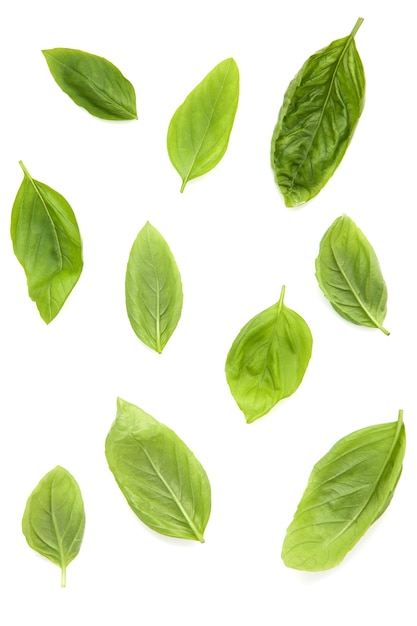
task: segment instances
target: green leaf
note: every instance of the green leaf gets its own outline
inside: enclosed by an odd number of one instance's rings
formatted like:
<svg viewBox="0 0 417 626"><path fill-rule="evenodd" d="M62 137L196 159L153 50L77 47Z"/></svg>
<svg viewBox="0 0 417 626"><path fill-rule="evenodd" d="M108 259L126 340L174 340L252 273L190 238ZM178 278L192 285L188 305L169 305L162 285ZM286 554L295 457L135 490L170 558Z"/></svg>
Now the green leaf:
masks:
<svg viewBox="0 0 417 626"><path fill-rule="evenodd" d="M170 429L146 413L138 407L118 398L117 407L117 416L106 439L105 452L109 467L129 505L142 522L157 532L167 536L204 541L203 535L210 515L211 501L210 483L202 466L182 440Z"/></svg>
<svg viewBox="0 0 417 626"><path fill-rule="evenodd" d="M288 530L283 544L282 557L288 567L306 571L322 571L338 565L368 529L384 512L391 500L401 473L406 441L402 410L396 422L373 426L356 431L338 441L322 459L314 466L304 493Z"/></svg>
<svg viewBox="0 0 417 626"><path fill-rule="evenodd" d="M233 343L226 360L226 376L231 392L239 407L243 412L249 424L269 412L280 400L293 394L301 383L311 356L312 348L312 335L306 322L295 312L284 305L285 286L283 287L279 301L250 320L242 329Z"/></svg>
<svg viewBox="0 0 417 626"><path fill-rule="evenodd" d="M175 329L181 316L183 300L183 294L180 274L173 255L167 243L160 233L148 221L138 235L132 247L127 266L125 286L127 313L133 329L140 340L157 352L161 353Z"/></svg>
<svg viewBox="0 0 417 626"><path fill-rule="evenodd" d="M65 48L56 48L42 51L48 64L51 74L61 89L78 105L85 108L89 113L99 118L109 120L126 120L137 119L135 88L112 63L102 57L78 50Z"/></svg>
<svg viewBox="0 0 417 626"><path fill-rule="evenodd" d="M334 309L344 318L356 324L381 329L386 335L390 334L382 325L386 315L387 307L387 288L383 278L378 260L373 248L363 233L348 216L343 215L334 221L323 237L320 246L319 254L316 260L316 276L323 293L330 301Z"/></svg>
<svg viewBox="0 0 417 626"><path fill-rule="evenodd" d="M291 207L300 205L308 201L319 193L338 167L352 138L364 106L365 90L365 77L362 63L356 48L354 37L364 19L360 18L349 36L335 41L325 48L317 52L306 61L287 89L272 138L271 151L271 161L276 183L284 196L286 206Z"/></svg>
<svg viewBox="0 0 417 626"><path fill-rule="evenodd" d="M28 285L29 295L35 302L43 320L48 324L56 317L79 278L83 267L81 238L75 216L68 202L55 190L31 177L21 161L19 162L24 172L24 179L19 189L13 206L11 220L11 236L15 254L25 271Z"/></svg>
<svg viewBox="0 0 417 626"><path fill-rule="evenodd" d="M83 502L80 490L76 481L68 471L58 465L44 476L28 498L22 521L22 530L30 547L57 565L61 568L61 586L66 587L66 569L70 562L78 555L83 537L85 525L85 515Z"/></svg>
<svg viewBox="0 0 417 626"><path fill-rule="evenodd" d="M237 65L232 58L228 58L217 65L197 86L188 96L172 117L168 130L167 143L169 158L182 179L181 193L189 180L199 177L214 168L226 152L237 108L239 95L239 73Z"/></svg>

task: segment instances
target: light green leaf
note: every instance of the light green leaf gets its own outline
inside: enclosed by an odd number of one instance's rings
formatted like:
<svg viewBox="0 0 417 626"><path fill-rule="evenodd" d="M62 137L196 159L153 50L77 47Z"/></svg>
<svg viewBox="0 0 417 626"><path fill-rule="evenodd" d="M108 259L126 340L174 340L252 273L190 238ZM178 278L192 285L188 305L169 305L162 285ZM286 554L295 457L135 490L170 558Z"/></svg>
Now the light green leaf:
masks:
<svg viewBox="0 0 417 626"><path fill-rule="evenodd" d="M161 353L175 329L181 316L183 300L181 277L173 255L167 243L160 233L148 221L138 235L132 247L127 266L125 286L127 313L133 329L140 340L157 352Z"/></svg>
<svg viewBox="0 0 417 626"><path fill-rule="evenodd" d="M352 138L364 106L365 94L365 77L362 63L356 48L354 38L363 20L359 18L354 28L349 36L335 41L325 48L317 52L308 59L288 87L273 135L271 147L271 161L276 183L284 196L286 206L291 207L300 205L308 201L319 193L338 167Z"/></svg>
<svg viewBox="0 0 417 626"><path fill-rule="evenodd" d="M301 383L311 356L312 348L312 337L308 325L298 314L284 305L285 288L283 286L280 299L277 303L254 317L241 329L228 354L226 362L226 376L231 392L239 407L245 414L246 421L250 423L268 413L280 400L293 394Z"/></svg>
<svg viewBox="0 0 417 626"><path fill-rule="evenodd" d="M77 222L69 203L60 194L43 183L33 179L20 161L25 176L19 189L13 206L11 220L11 235L15 255L25 270L30 298L35 301L42 319L47 323L51 322L59 312L79 278L83 267L82 254L82 244Z"/></svg>
<svg viewBox="0 0 417 626"><path fill-rule="evenodd" d="M226 152L236 112L239 95L239 73L237 65L232 58L228 58L217 65L197 86L188 96L172 117L168 130L167 143L169 158L182 179L181 193L189 180L199 177L214 168Z"/></svg>
<svg viewBox="0 0 417 626"><path fill-rule="evenodd" d="M80 490L76 481L68 471L58 466L44 476L28 498L22 521L22 530L30 547L57 565L61 568L61 586L66 587L66 569L70 562L78 555L83 537L85 525L85 515L83 502Z"/></svg>
<svg viewBox="0 0 417 626"><path fill-rule="evenodd" d="M390 503L401 473L406 441L402 410L396 422L373 426L356 431L338 441L324 457L314 466L304 493L288 530L283 544L282 557L288 567L306 571L319 571L329 569L339 564L372 524L380 517Z"/></svg>
<svg viewBox="0 0 417 626"><path fill-rule="evenodd" d="M78 105L85 108L89 113L97 117L108 120L126 120L137 119L135 90L132 85L114 65L104 58L99 56L78 50L65 48L57 48L42 51L48 64L51 74L61 89Z"/></svg>
<svg viewBox="0 0 417 626"><path fill-rule="evenodd" d="M138 407L118 398L117 409L117 416L106 439L105 452L109 467L129 505L137 516L150 528L164 535L180 538L204 541L203 535L210 515L211 501L210 483L202 466L182 440L171 430Z"/></svg>
<svg viewBox="0 0 417 626"><path fill-rule="evenodd" d="M376 328L389 335L388 331L382 326L387 310L387 288L383 278L378 260L373 248L363 233L348 216L343 215L334 221L323 237L320 246L319 254L316 260L316 276L323 293L330 301L333 307L341 316L349 321L359 325Z"/></svg>

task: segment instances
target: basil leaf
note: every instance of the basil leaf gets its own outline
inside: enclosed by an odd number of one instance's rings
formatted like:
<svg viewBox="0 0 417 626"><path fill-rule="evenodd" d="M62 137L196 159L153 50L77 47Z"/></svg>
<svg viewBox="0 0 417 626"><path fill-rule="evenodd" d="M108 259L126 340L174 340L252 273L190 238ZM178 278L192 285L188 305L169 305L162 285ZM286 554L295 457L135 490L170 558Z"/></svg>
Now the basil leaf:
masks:
<svg viewBox="0 0 417 626"><path fill-rule="evenodd" d="M66 587L66 569L70 562L78 555L83 537L85 525L85 515L83 502L80 490L76 481L68 471L58 465L44 476L28 498L22 521L22 530L30 547L57 565L61 568L61 586Z"/></svg>
<svg viewBox="0 0 417 626"><path fill-rule="evenodd" d="M35 302L42 318L48 324L56 317L79 278L83 267L81 238L75 216L69 204L59 193L43 183L33 179L21 161L19 161L24 173L24 179L19 189L12 209L11 224L11 236L15 255L25 270L28 285L29 295Z"/></svg>
<svg viewBox="0 0 417 626"><path fill-rule="evenodd" d="M194 455L179 437L171 430L138 407L119 398L117 404L117 416L106 439L105 452L109 467L129 505L137 516L150 528L164 535L204 542L203 534L209 518L211 505L211 495L210 484L205 471Z"/></svg>
<svg viewBox="0 0 417 626"><path fill-rule="evenodd" d="M316 276L323 293L330 301L333 307L341 316L349 321L359 325L376 328L389 335L388 331L382 326L387 310L387 288L383 278L378 260L373 248L363 233L348 216L343 215L334 221L321 240L319 254L316 260Z"/></svg>
<svg viewBox="0 0 417 626"><path fill-rule="evenodd" d="M161 353L176 327L182 313L183 295L181 277L173 255L167 243L160 233L148 221L138 235L132 247L127 266L125 286L127 313L133 329L140 340L157 352Z"/></svg>
<svg viewBox="0 0 417 626"><path fill-rule="evenodd" d="M373 426L356 431L338 441L322 459L314 466L304 493L288 530L283 544L282 555L285 564L289 567L306 571L322 571L338 565L373 523L380 517L390 502L401 473L406 441L402 410L396 422Z"/></svg>
<svg viewBox="0 0 417 626"><path fill-rule="evenodd" d="M112 63L102 57L78 50L65 48L56 48L42 51L44 55L51 73L60 88L78 105L84 108L91 114L99 118L109 120L126 120L137 119L135 88Z"/></svg>
<svg viewBox="0 0 417 626"><path fill-rule="evenodd" d="M280 400L293 394L301 383L311 356L312 348L312 335L306 322L295 312L284 305L285 286L283 287L279 301L250 320L241 330L233 343L226 360L226 376L231 392L239 407L244 412L247 423L251 423L269 412Z"/></svg>
<svg viewBox="0 0 417 626"><path fill-rule="evenodd" d="M364 106L365 80L363 66L355 45L354 37L364 19L360 18L349 36L335 41L325 48L317 52L306 61L287 89L272 138L271 151L271 161L276 183L284 196L286 206L291 207L300 205L308 201L319 193L338 167L352 138Z"/></svg>
<svg viewBox="0 0 417 626"><path fill-rule="evenodd" d="M182 179L181 193L188 181L206 173L215 167L226 152L237 108L239 93L239 73L237 65L232 58L228 58L217 65L195 88L176 111L172 118L168 129L167 142L168 151L170 160Z"/></svg>

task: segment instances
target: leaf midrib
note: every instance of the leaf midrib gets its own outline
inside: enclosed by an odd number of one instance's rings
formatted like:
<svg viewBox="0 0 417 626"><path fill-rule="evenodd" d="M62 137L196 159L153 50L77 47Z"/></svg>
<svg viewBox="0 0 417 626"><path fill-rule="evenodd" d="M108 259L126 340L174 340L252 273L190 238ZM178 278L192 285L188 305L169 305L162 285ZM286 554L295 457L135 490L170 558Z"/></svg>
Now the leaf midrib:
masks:
<svg viewBox="0 0 417 626"><path fill-rule="evenodd" d="M72 72L80 75L90 84L95 88L97 92L111 103L118 109L132 116L136 119L137 118L136 114L125 107L119 102L112 97L109 93L100 88L92 78L84 74L79 70L75 68L68 65L61 60L52 55L50 55L55 62L61 65Z"/></svg>
<svg viewBox="0 0 417 626"><path fill-rule="evenodd" d="M278 329L280 321L281 314L283 307L283 292L280 300L276 304L277 309L275 318L266 349L265 362L266 365L263 368L263 370L258 382L258 389L260 389L263 385L266 372L270 370L268 365L270 352L274 338L275 336L278 340ZM274 384L275 392L277 389ZM282 376L282 371L280 371L280 372Z"/></svg>
<svg viewBox="0 0 417 626"><path fill-rule="evenodd" d="M194 534L197 539L202 543L204 542L204 537L198 530L184 508L181 502L176 495L163 475L158 469L144 445L133 436L134 441L141 449L148 460L152 468L159 479L163 485L170 495L172 499L180 511L186 522L191 530Z"/></svg>
<svg viewBox="0 0 417 626"><path fill-rule="evenodd" d="M374 482L374 489L370 491L369 495L357 513L341 531L323 546L327 547L334 543L340 536L347 532L348 529L357 521L369 504L369 503L377 490L382 476L392 455L394 448L397 443L403 425L402 416L400 415L396 425L396 429L394 435L393 440L385 460ZM372 523L376 520L372 520Z"/></svg>
<svg viewBox="0 0 417 626"><path fill-rule="evenodd" d="M230 67L231 63L230 63L225 73L224 78L219 89L214 102L210 116L200 142L196 151L195 151L193 159L189 168L183 180L181 188L181 192L183 191L186 185L189 180L189 177L196 162L207 135L209 129L211 125L218 101L224 89L225 84L230 71Z"/></svg>
<svg viewBox="0 0 417 626"><path fill-rule="evenodd" d="M336 64L327 92L320 116L317 122L316 127L312 136L304 157L298 166L292 178L291 183L288 189L288 194L292 191L297 177L300 170L304 165L310 152L322 122L323 117L329 101L330 95L333 89L336 76L338 72L339 66L355 35L353 31L347 38L346 44L341 52L340 56Z"/></svg>
<svg viewBox="0 0 417 626"><path fill-rule="evenodd" d="M281 290L280 299L272 308L278 307L277 309L272 329L267 343L262 346L266 351L264 362L267 363L269 360L269 355L274 337L279 335L277 332L280 320L281 313L284 306L285 285ZM257 383L258 393L262 386L266 372L270 369L267 364L262 368L262 372L258 377ZM266 413L259 415L257 411L255 415L249 415L249 411L244 411L245 416L251 423ZM242 363L242 368L246 369L251 361L249 358L247 361ZM274 390L277 391L277 387L274 386ZM280 371L282 377L282 370L281 372Z"/></svg>
<svg viewBox="0 0 417 626"><path fill-rule="evenodd" d="M24 173L25 177L30 183L33 187L37 196L40 200L46 214L50 222L58 253L59 257L59 269L55 273L62 271L64 265L63 260L64 257L60 243L56 227L46 203L44 200L40 190L37 183L31 176L22 163L21 164L24 169Z"/></svg>
<svg viewBox="0 0 417 626"><path fill-rule="evenodd" d="M157 266L155 259L150 237L149 228L147 228L146 233L147 241L152 262L152 267L154 271L156 284L155 292L156 298L156 305L155 322L156 344L156 348L158 353L162 353L161 338L161 326L160 299L160 284Z"/></svg>
<svg viewBox="0 0 417 626"><path fill-rule="evenodd" d="M386 329L383 328L382 324L378 322L376 318L373 316L359 296L360 295L356 293L350 280L340 264L333 246L333 242L330 240L330 245L332 252L334 260L338 269L342 275L350 291L354 297L357 302L359 306L363 311L371 322L373 323L375 327L381 330L385 333L387 333Z"/></svg>

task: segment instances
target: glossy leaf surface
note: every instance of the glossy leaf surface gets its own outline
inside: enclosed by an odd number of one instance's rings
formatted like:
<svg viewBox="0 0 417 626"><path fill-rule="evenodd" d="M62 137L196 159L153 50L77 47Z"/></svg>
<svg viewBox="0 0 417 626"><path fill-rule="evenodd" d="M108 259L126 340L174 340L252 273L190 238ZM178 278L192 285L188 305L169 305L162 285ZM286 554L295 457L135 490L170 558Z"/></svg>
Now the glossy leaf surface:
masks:
<svg viewBox="0 0 417 626"><path fill-rule="evenodd" d="M347 215L337 218L326 232L320 244L319 254L316 260L316 276L323 293L330 301L334 309L344 318L356 324L369 327L378 328L388 335L389 333L382 325L386 316L387 306L387 288L383 278L378 260L373 248L363 233Z"/></svg>
<svg viewBox="0 0 417 626"><path fill-rule="evenodd" d="M79 50L64 48L55 48L42 51L44 55L51 73L60 88L78 105L84 108L91 114L97 117L108 120L126 120L137 119L135 90L132 85L112 63L102 57Z"/></svg>
<svg viewBox="0 0 417 626"><path fill-rule="evenodd" d="M282 558L288 567L308 571L319 571L329 569L339 564L372 524L380 517L390 503L401 473L406 441L402 412L400 410L397 422L378 425L358 430L338 441L322 459L314 466L305 491L296 511L294 518L287 531L282 550Z"/></svg>
<svg viewBox="0 0 417 626"><path fill-rule="evenodd" d="M188 96L172 117L168 130L167 143L169 158L181 177L182 183L181 191L183 191L188 181L204 174L214 168L226 152L237 108L239 95L239 73L237 65L232 58L228 58L217 65Z"/></svg>
<svg viewBox="0 0 417 626"><path fill-rule="evenodd" d="M181 439L171 430L138 407L118 398L116 419L111 428L106 440L105 452L109 467L129 505L138 517L153 530L164 535L180 538L204 541L204 532L210 515L211 503L211 493L210 484L205 471L194 455Z"/></svg>
<svg viewBox="0 0 417 626"><path fill-rule="evenodd" d="M43 477L28 499L22 521L22 530L30 547L60 567L62 572L61 581L62 586L66 586L66 569L70 562L78 555L83 537L85 525L85 515L83 502L80 490L76 481L68 471L58 465Z"/></svg>
<svg viewBox="0 0 417 626"><path fill-rule="evenodd" d="M11 220L11 236L15 254L25 271L27 279L29 295L35 302L43 320L48 324L56 317L79 278L83 267L81 238L76 219L70 206L63 196L43 183L33 179L21 162L20 163L25 175L13 205Z"/></svg>
<svg viewBox="0 0 417 626"><path fill-rule="evenodd" d="M166 241L157 230L148 221L138 235L132 247L128 261L125 285L127 313L133 329L141 341L154 350L161 353L176 327L182 313L183 295L181 277L173 255Z"/></svg>
<svg viewBox="0 0 417 626"><path fill-rule="evenodd" d="M243 327L233 343L226 360L226 376L231 392L239 407L243 412L249 424L269 412L280 400L293 394L301 383L311 356L312 348L312 336L308 326L301 316L284 305L285 288L283 286L279 302L254 317Z"/></svg>
<svg viewBox="0 0 417 626"><path fill-rule="evenodd" d="M356 48L354 37L364 19L360 18L349 36L335 41L310 57L305 63L290 84L286 92L273 135L271 149L271 161L276 183L284 196L285 204L289 207L295 207L308 201L319 193L338 167L352 138L364 106L365 90L365 77L362 63Z"/></svg>

